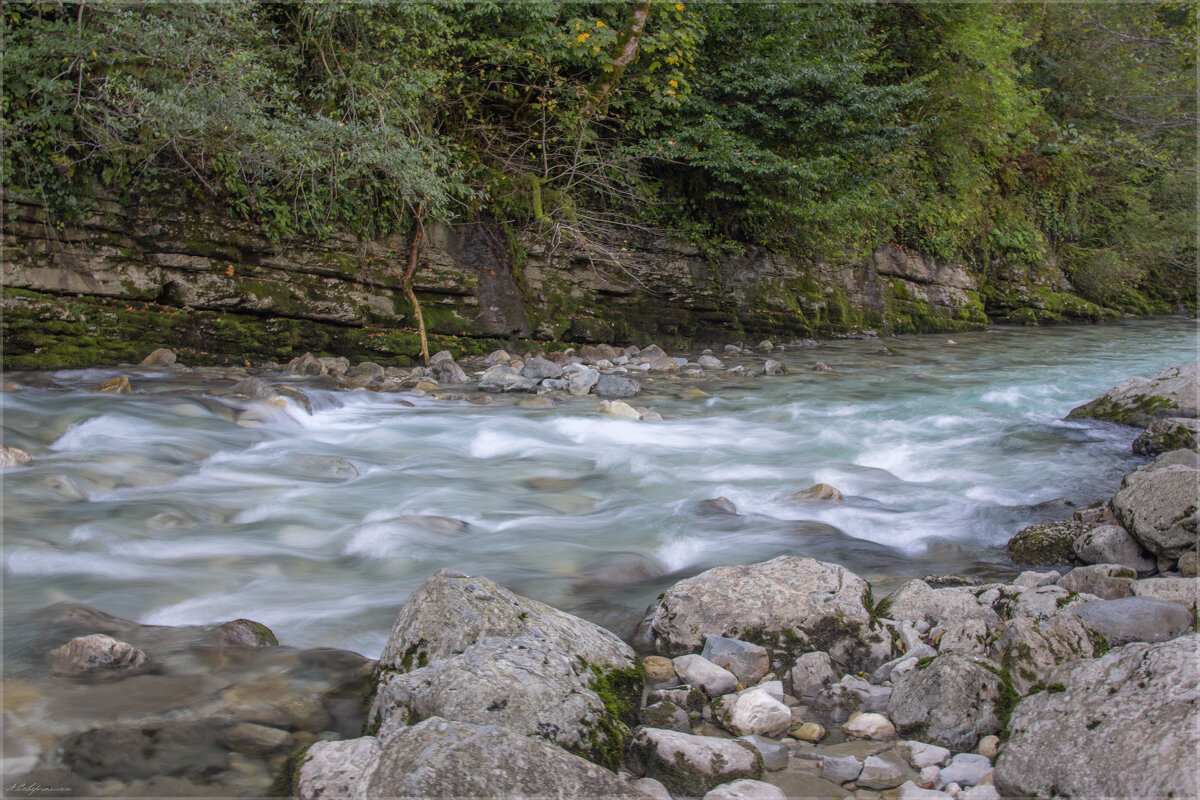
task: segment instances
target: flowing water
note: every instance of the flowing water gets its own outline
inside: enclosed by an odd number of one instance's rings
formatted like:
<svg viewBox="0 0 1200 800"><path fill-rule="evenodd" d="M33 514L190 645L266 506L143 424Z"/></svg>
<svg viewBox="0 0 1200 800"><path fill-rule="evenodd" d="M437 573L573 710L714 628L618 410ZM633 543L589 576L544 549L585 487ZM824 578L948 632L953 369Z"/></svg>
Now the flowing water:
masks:
<svg viewBox="0 0 1200 800"><path fill-rule="evenodd" d="M286 645L343 648L378 656L399 604L440 566L477 574L628 635L647 604L670 583L711 567L797 554L840 563L875 583L878 597L907 577L952 572L1001 577L1016 572L1002 550L1009 536L1027 524L1069 517L1072 507L1107 498L1141 460L1129 451L1137 430L1095 421L1062 421L1066 413L1122 380L1197 357L1195 321L1173 318L1069 328L1009 329L963 334L835 341L775 354L791 373L754 380L653 378L635 402L660 411L663 422L641 422L599 415L595 398L562 398L554 409L528 410L506 395L487 406L400 394L331 391L300 382L314 409L239 403L223 396L234 381L203 371L184 373L136 368L57 372L44 377L70 388L23 388L3 393L4 443L33 453L33 465L3 472L5 646L14 654L37 637L38 609L69 600L147 624L210 624L244 616L269 625ZM843 491L845 503L800 503L787 496L820 481ZM85 390L120 373L132 376L134 395L97 394ZM718 513L702 502L721 496L733 502L738 514ZM695 386L712 397L683 398ZM811 371L819 359L834 371Z"/></svg>

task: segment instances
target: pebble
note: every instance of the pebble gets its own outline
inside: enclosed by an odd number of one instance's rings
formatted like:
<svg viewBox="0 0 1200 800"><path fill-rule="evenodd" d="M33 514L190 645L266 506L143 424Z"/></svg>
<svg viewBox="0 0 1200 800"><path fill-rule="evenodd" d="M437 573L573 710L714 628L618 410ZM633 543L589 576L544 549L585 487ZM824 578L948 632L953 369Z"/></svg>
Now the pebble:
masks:
<svg viewBox="0 0 1200 800"><path fill-rule="evenodd" d="M671 660L660 656L647 656L643 661L646 687L653 689L662 688L676 685L680 682Z"/></svg>
<svg viewBox="0 0 1200 800"><path fill-rule="evenodd" d="M998 736L994 735L989 735L981 738L975 752L994 762L999 752L999 747L1000 741Z"/></svg>

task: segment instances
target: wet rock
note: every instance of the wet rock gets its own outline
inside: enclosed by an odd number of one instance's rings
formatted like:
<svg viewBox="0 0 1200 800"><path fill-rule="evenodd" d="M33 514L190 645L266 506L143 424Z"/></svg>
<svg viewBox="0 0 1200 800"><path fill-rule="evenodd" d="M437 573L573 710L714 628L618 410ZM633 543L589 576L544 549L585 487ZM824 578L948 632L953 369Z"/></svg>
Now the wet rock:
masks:
<svg viewBox="0 0 1200 800"><path fill-rule="evenodd" d="M601 400L599 406L600 412L609 415L629 419L638 420L642 419L642 414L637 410L621 400Z"/></svg>
<svg viewBox="0 0 1200 800"><path fill-rule="evenodd" d="M704 500L699 503L699 508L700 512L708 516L737 516L738 512L736 507L733 502L724 497Z"/></svg>
<svg viewBox="0 0 1200 800"><path fill-rule="evenodd" d="M1067 415L1067 419L1091 418L1144 427L1151 425L1155 419L1176 417L1193 418L1200 416L1200 361L1163 368L1154 378L1133 377L1119 384L1101 397L1073 410Z"/></svg>
<svg viewBox="0 0 1200 800"><path fill-rule="evenodd" d="M128 377L121 376L102 382L89 391L103 393L126 394L132 393L131 385Z"/></svg>
<svg viewBox="0 0 1200 800"><path fill-rule="evenodd" d="M738 736L757 735L776 737L785 733L792 726L792 715L789 708L760 688L752 688L736 694L722 697L712 703L714 716L722 727Z"/></svg>
<svg viewBox="0 0 1200 800"><path fill-rule="evenodd" d="M1110 503L1119 521L1148 551L1163 558L1176 559L1195 546L1200 532L1200 505L1197 501L1197 488L1200 484L1200 470L1183 464L1157 461L1150 465L1126 476L1120 489Z"/></svg>
<svg viewBox="0 0 1200 800"><path fill-rule="evenodd" d="M1001 679L986 662L954 653L937 656L927 664L903 675L895 682L887 714L901 735L919 735L923 740L958 751L973 749L981 736L1000 732L1002 725L999 707L1004 691Z"/></svg>
<svg viewBox="0 0 1200 800"><path fill-rule="evenodd" d="M748 566L719 567L675 584L662 596L652 624L660 653L687 652L698 649L707 637L713 635L753 642L772 650L781 650L792 660L804 652L824 650L844 669L873 669L890 657L891 641L880 625L874 621L864 602L870 596L867 583L843 567L805 558L783 556L767 562Z"/></svg>
<svg viewBox="0 0 1200 800"><path fill-rule="evenodd" d="M889 618L897 620L922 621L932 626L946 627L976 618L988 626L999 624L1000 618L996 611L988 604L980 602L976 592L966 587L933 588L926 581L917 579L907 582L891 594L885 602Z"/></svg>
<svg viewBox="0 0 1200 800"><path fill-rule="evenodd" d="M640 395L640 386L636 380L613 375L601 375L595 384L594 393L602 397L626 398Z"/></svg>
<svg viewBox="0 0 1200 800"><path fill-rule="evenodd" d="M1155 560L1127 530L1115 524L1107 524L1091 529L1077 538L1073 543L1073 550L1077 559L1086 564L1115 564L1127 567L1140 574L1148 574L1154 571L1156 564Z"/></svg>
<svg viewBox="0 0 1200 800"><path fill-rule="evenodd" d="M764 648L751 643L719 636L708 636L700 656L733 673L744 686L756 683L766 675L770 668L770 656Z"/></svg>
<svg viewBox="0 0 1200 800"><path fill-rule="evenodd" d="M1192 418L1168 418L1153 420L1144 432L1136 438L1132 445L1133 452L1153 456L1176 449L1197 449L1200 441L1200 420Z"/></svg>
<svg viewBox="0 0 1200 800"><path fill-rule="evenodd" d="M1192 625L1192 615L1188 608L1177 603L1160 601L1147 597L1132 597L1113 600L1100 600L1084 603L1071 609L1067 612L1078 616L1087 627L1103 635L1110 646L1117 646L1133 642L1163 642L1185 634Z"/></svg>
<svg viewBox="0 0 1200 800"><path fill-rule="evenodd" d="M287 731L276 728L248 722L239 722L221 731L219 741L234 751L255 756L264 756L285 748L291 741L291 736Z"/></svg>
<svg viewBox="0 0 1200 800"><path fill-rule="evenodd" d="M84 675L108 672L131 672L148 665L149 659L146 653L128 643L103 634L93 634L76 638L47 654L47 660L53 672L68 675Z"/></svg>
<svg viewBox="0 0 1200 800"><path fill-rule="evenodd" d="M703 800L788 800L787 795L779 788L769 783L761 781L745 779L734 781L719 785L705 794Z"/></svg>
<svg viewBox="0 0 1200 800"><path fill-rule="evenodd" d="M1109 600L1133 596L1132 583L1137 574L1131 569L1119 564L1095 564L1073 569L1067 573L1057 582L1057 586L1071 592L1092 594L1102 599Z"/></svg>
<svg viewBox="0 0 1200 800"><path fill-rule="evenodd" d="M861 739L876 740L883 740L894 738L896 734L895 727L887 717L878 713L862 713L852 717L849 721L842 725L843 732L852 737Z"/></svg>
<svg viewBox="0 0 1200 800"><path fill-rule="evenodd" d="M538 383L546 378L557 379L564 373L562 366L544 358L536 356L527 361L521 370L521 375Z"/></svg>
<svg viewBox="0 0 1200 800"><path fill-rule="evenodd" d="M25 451L15 447L7 446L0 446L0 467L25 466L32 463L32 456Z"/></svg>
<svg viewBox="0 0 1200 800"><path fill-rule="evenodd" d="M303 376L315 376L327 374L327 368L324 363L310 352L307 352L301 356L293 359L286 364L286 370L290 373Z"/></svg>
<svg viewBox="0 0 1200 800"><path fill-rule="evenodd" d="M1196 770L1189 768L1200 746L1200 729L1194 722L1200 695L1200 636L1193 634L1159 644L1133 644L1113 650L1101 657L1073 662L1056 670L1052 679L1057 691L1040 692L1018 702L1009 721L1010 737L996 763L995 784L1002 796L1141 797L1194 797L1200 789Z"/></svg>
<svg viewBox="0 0 1200 800"><path fill-rule="evenodd" d="M1019 531L1007 544L1007 552L1014 562L1021 566L1036 567L1049 567L1073 564L1074 558L1074 542L1093 526L1087 523L1071 520L1030 526Z"/></svg>
<svg viewBox="0 0 1200 800"><path fill-rule="evenodd" d="M690 717L686 710L669 701L660 701L646 706L640 713L639 717L642 724L648 727L670 730L686 733L692 733Z"/></svg>
<svg viewBox="0 0 1200 800"><path fill-rule="evenodd" d="M824 755L821 760L821 776L832 782L842 784L856 780L862 771L863 765L858 759L851 755L839 756Z"/></svg>
<svg viewBox="0 0 1200 800"><path fill-rule="evenodd" d="M228 752L217 744L217 725L211 721L143 723L137 726L113 726L95 729L70 737L61 744L63 763L75 773L89 779L115 778L121 780L148 778L159 775L202 775L229 768Z"/></svg>
<svg viewBox="0 0 1200 800"><path fill-rule="evenodd" d="M817 696L823 688L836 680L837 676L832 660L827 653L817 651L804 654L797 659L795 664L787 675L787 681L792 695L803 700Z"/></svg>
<svg viewBox="0 0 1200 800"><path fill-rule="evenodd" d="M212 640L216 643L222 645L257 648L278 646L279 641L272 631L265 625L248 619L239 619L224 623L212 629Z"/></svg>
<svg viewBox="0 0 1200 800"><path fill-rule="evenodd" d="M790 752L788 746L776 740L757 735L749 735L738 737L743 741L748 742L763 756L764 769L768 771L776 771L784 769L788 766Z"/></svg>
<svg viewBox="0 0 1200 800"><path fill-rule="evenodd" d="M584 368L571 373L567 378L568 383L567 390L572 396L584 396L590 393L599 380L600 374L596 369Z"/></svg>
<svg viewBox="0 0 1200 800"><path fill-rule="evenodd" d="M480 391L505 393L512 392L531 392L536 391L536 383L505 364L497 364L488 368L480 378L477 386Z"/></svg>
<svg viewBox="0 0 1200 800"><path fill-rule="evenodd" d="M813 486L790 495L789 499L802 502L816 502L821 501L844 502L843 494L836 488L827 484L820 483Z"/></svg>
<svg viewBox="0 0 1200 800"><path fill-rule="evenodd" d="M430 372L435 381L441 385L465 385L471 383L469 376L451 357L431 364Z"/></svg>
<svg viewBox="0 0 1200 800"><path fill-rule="evenodd" d="M733 691L739 682L734 674L699 655L690 654L677 657L672 661L676 674L687 684L700 687L711 697L717 697Z"/></svg>
<svg viewBox="0 0 1200 800"><path fill-rule="evenodd" d="M1200 603L1200 578L1194 577L1157 577L1137 581L1132 584L1133 595L1140 597L1145 597L1167 602L1176 603L1195 611Z"/></svg>
<svg viewBox="0 0 1200 800"><path fill-rule="evenodd" d="M743 778L758 779L763 773L762 757L752 745L739 740L727 740L643 727L635 736L630 749L631 757L652 777L662 782L674 796L698 797L721 784Z"/></svg>
<svg viewBox="0 0 1200 800"><path fill-rule="evenodd" d="M825 372L834 371L826 363L819 361L813 365L812 370L818 372Z"/></svg>
<svg viewBox="0 0 1200 800"><path fill-rule="evenodd" d="M1075 659L1093 657L1095 648L1092 635L1079 618L1071 614L1060 614L1040 622L1030 617L1017 617L1005 624L993 648L1000 662L1006 670L1015 691L1021 695L1027 694L1037 685L1046 681L1051 671L1058 665Z"/></svg>
<svg viewBox="0 0 1200 800"><path fill-rule="evenodd" d="M142 360L141 365L153 367L164 367L172 365L176 362L176 355L173 350L166 348L157 348Z"/></svg>
<svg viewBox="0 0 1200 800"><path fill-rule="evenodd" d="M714 356L708 355L702 355L697 358L697 362L703 369L722 369L725 367L724 363Z"/></svg>
<svg viewBox="0 0 1200 800"><path fill-rule="evenodd" d="M778 361L774 359L768 359L764 362L763 371L763 375L772 376L782 374L786 371L782 364Z"/></svg>
<svg viewBox="0 0 1200 800"><path fill-rule="evenodd" d="M859 787L879 790L895 788L905 781L904 771L898 766L890 761L878 756L869 756L864 759L862 771L856 781Z"/></svg>

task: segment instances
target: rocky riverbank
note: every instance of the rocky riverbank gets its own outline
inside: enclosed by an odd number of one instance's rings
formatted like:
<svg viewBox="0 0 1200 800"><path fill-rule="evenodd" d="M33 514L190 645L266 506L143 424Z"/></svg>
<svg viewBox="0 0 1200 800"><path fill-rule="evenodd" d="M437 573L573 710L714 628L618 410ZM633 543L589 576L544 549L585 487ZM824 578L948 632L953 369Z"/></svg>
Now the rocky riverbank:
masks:
<svg viewBox="0 0 1200 800"><path fill-rule="evenodd" d="M1060 526L1069 547L1056 568L1031 570L1003 583L956 576L927 576L878 599L867 581L837 564L789 555L752 565L719 567L675 583L650 607L629 640L476 576L440 569L405 601L378 663L347 652L280 648L264 627L242 619L210 629L143 626L77 606L52 608L5 684L5 781L22 794L140 796L297 794L302 797L490 796L783 798L787 797L989 798L1004 796L1189 796L1196 793L1198 670L1195 488L1200 469L1194 449L1172 449L1129 477L1112 501ZM221 377L246 402L243 424L254 424L254 402L306 404L305 385L409 392L479 403L514 393L529 401L580 400L592 394L611 404L636 396L601 392L602 381L686 380L687 373L770 374L766 343L755 352L729 351L679 361L657 351L605 349L471 361L439 356L428 370L406 371L306 357L284 367ZM1196 416L1197 367L1170 369L1124 400L1190 431ZM103 389L130 392L141 370L182 370L164 351ZM115 696L140 699L117 720L105 712ZM833 487L814 487L813 497L837 498ZM30 457L9 447L8 464Z"/></svg>

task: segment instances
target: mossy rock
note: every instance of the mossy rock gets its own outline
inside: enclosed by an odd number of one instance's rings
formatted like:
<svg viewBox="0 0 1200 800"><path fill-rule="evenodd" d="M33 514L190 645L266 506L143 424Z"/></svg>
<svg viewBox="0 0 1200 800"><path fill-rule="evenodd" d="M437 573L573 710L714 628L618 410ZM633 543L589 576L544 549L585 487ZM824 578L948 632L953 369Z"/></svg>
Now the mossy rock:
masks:
<svg viewBox="0 0 1200 800"><path fill-rule="evenodd" d="M1007 544L1007 551L1011 559L1018 565L1036 567L1047 567L1071 565L1075 563L1073 543L1081 535L1096 526L1094 524L1076 521L1062 521L1052 523L1029 526L1012 537Z"/></svg>

